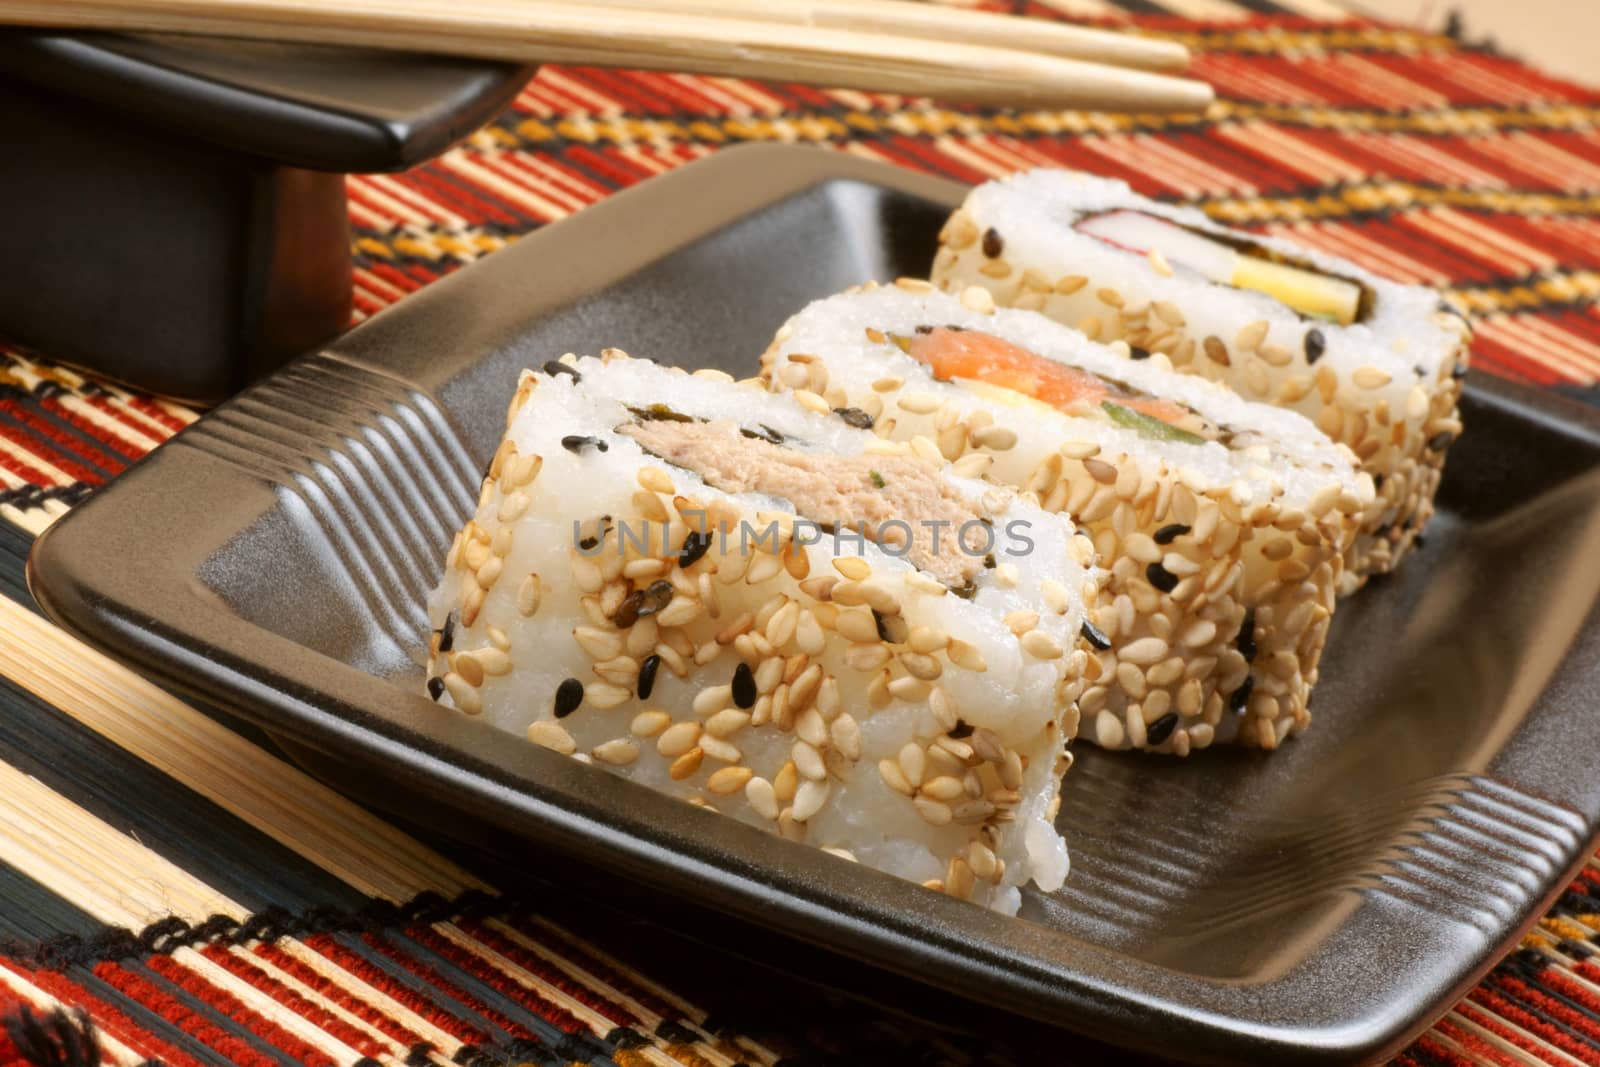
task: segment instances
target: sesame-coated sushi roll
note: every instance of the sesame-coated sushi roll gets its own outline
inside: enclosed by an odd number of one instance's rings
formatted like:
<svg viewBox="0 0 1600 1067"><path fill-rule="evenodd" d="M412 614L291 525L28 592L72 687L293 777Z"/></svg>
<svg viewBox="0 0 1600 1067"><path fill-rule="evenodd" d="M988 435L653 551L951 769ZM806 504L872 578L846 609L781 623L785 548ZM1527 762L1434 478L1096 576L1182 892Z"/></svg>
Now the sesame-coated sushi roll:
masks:
<svg viewBox="0 0 1600 1067"><path fill-rule="evenodd" d="M1121 182L1058 170L1038 170L977 187L944 227L932 279L952 292L980 284L1004 305L1039 311L1105 342L1124 339L1133 351L1164 352L1178 369L1222 382L1249 399L1277 404L1302 413L1332 438L1349 446L1372 477L1377 491L1347 556L1344 592L1397 565L1431 515L1446 450L1462 429L1456 401L1467 364L1470 329L1431 289L1388 281L1341 259L1282 240L1221 228L1197 210L1172 207L1138 196Z"/></svg>
<svg viewBox="0 0 1600 1067"><path fill-rule="evenodd" d="M546 746L704 807L989 907L1014 913L1024 883L1058 888L1068 868L1065 846L1052 827L1086 654L1076 648L1086 596L1094 594L1089 540L1011 491L951 475L941 460L908 455L856 425L858 413L817 412L716 372L690 374L611 351L601 358L565 359L522 377L475 515L456 539L430 606L435 633L428 673L434 698Z"/></svg>
<svg viewBox="0 0 1600 1067"><path fill-rule="evenodd" d="M1310 722L1307 704L1328 628L1345 547L1373 486L1355 471L1347 449L1332 443L1299 414L1243 400L1218 384L1174 373L1164 355L1133 362L1034 312L996 309L986 290L972 287L960 299L907 279L891 287L869 287L817 302L787 322L763 357L763 379L817 407L858 410L882 436L908 444L908 454L951 460L956 471L1032 491L1047 511L1069 515L1088 530L1108 572L1082 637L1094 654L1083 699L1084 735L1104 746L1180 753L1230 739L1271 749Z"/></svg>

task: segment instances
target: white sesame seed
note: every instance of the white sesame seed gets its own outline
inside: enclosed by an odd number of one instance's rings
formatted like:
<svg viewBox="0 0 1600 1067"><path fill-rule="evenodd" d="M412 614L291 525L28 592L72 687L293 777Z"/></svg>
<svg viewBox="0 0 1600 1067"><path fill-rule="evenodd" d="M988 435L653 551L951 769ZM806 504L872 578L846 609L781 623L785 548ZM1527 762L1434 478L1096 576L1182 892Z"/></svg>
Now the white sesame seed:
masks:
<svg viewBox="0 0 1600 1067"><path fill-rule="evenodd" d="M1095 738L1098 746L1108 749L1117 749L1122 747L1126 740L1124 724L1116 714L1108 709L1100 711L1095 719Z"/></svg>
<svg viewBox="0 0 1600 1067"><path fill-rule="evenodd" d="M1359 387L1365 389L1376 389L1388 385L1392 380L1392 374L1370 365L1365 365L1356 369L1352 374L1352 381Z"/></svg>
<svg viewBox="0 0 1600 1067"><path fill-rule="evenodd" d="M981 653L973 644L957 639L952 639L947 648L947 654L953 664L974 672L981 673L987 670L987 665Z"/></svg>
<svg viewBox="0 0 1600 1067"><path fill-rule="evenodd" d="M878 769L881 777L891 790L910 797L916 789L909 781L900 765L895 760L885 759L878 762Z"/></svg>
<svg viewBox="0 0 1600 1067"><path fill-rule="evenodd" d="M900 409L915 415L928 415L940 408L943 402L939 396L931 393L922 392L907 394L899 398L897 402Z"/></svg>
<svg viewBox="0 0 1600 1067"><path fill-rule="evenodd" d="M817 708L809 708L797 717L795 724L795 733L798 738L819 751L827 745L829 734L828 725Z"/></svg>
<svg viewBox="0 0 1600 1067"><path fill-rule="evenodd" d="M602 630L592 627L578 627L573 630L573 636L580 647L594 660L608 660L622 653L622 636L616 632Z"/></svg>
<svg viewBox="0 0 1600 1067"><path fill-rule="evenodd" d="M1037 627L1040 620L1039 612L1024 610L1009 612L1002 621L1012 633L1019 637Z"/></svg>
<svg viewBox="0 0 1600 1067"><path fill-rule="evenodd" d="M934 799L918 795L913 802L917 810L924 820L933 825L938 826L947 825L952 821L953 815L950 806Z"/></svg>
<svg viewBox="0 0 1600 1067"><path fill-rule="evenodd" d="M485 673L481 664L474 654L469 652L461 652L451 656L452 669L471 687L477 687L483 684Z"/></svg>
<svg viewBox="0 0 1600 1067"><path fill-rule="evenodd" d="M777 819L780 811L773 784L763 777L751 777L744 787L746 800L757 814L766 819L771 820ZM729 770L734 768L723 768Z"/></svg>
<svg viewBox="0 0 1600 1067"><path fill-rule="evenodd" d="M512 666L511 658L505 651L497 647L478 649L473 655L485 675L492 676L502 676L511 672Z"/></svg>
<svg viewBox="0 0 1600 1067"><path fill-rule="evenodd" d="M992 314L997 309L992 295L988 290L978 286L971 286L962 291L959 298L961 303L969 310L983 314Z"/></svg>
<svg viewBox="0 0 1600 1067"><path fill-rule="evenodd" d="M814 413L821 414L828 414L831 410L826 400L816 393L808 389L799 389L792 392L792 396L801 406Z"/></svg>
<svg viewBox="0 0 1600 1067"><path fill-rule="evenodd" d="M696 746L675 759L669 767L669 776L674 780L682 780L691 776L697 772L703 760L704 752Z"/></svg>
<svg viewBox="0 0 1600 1067"><path fill-rule="evenodd" d="M607 709L620 706L630 700L633 695L630 688L607 682L591 682L585 688L585 701L597 709Z"/></svg>
<svg viewBox="0 0 1600 1067"><path fill-rule="evenodd" d="M476 688L458 673L453 671L444 675L442 681L456 708L465 714L472 715L480 714L482 707L481 696Z"/></svg>
<svg viewBox="0 0 1600 1067"><path fill-rule="evenodd" d="M704 755L723 763L730 764L739 763L742 759L742 754L739 748L727 741L703 733L699 741L698 746Z"/></svg>
<svg viewBox="0 0 1600 1067"><path fill-rule="evenodd" d="M748 787L753 780L753 772L749 767L739 766L727 766L715 772L707 779L706 786L707 791L716 795L730 795Z"/></svg>
<svg viewBox="0 0 1600 1067"><path fill-rule="evenodd" d="M900 663L912 677L924 681L931 681L940 677L942 673L942 668L939 662L930 655L912 652L902 653L899 659Z"/></svg>
<svg viewBox="0 0 1600 1067"><path fill-rule="evenodd" d="M635 716L630 725L630 731L634 736L644 738L653 737L659 734L671 724L671 717L665 711L650 709L641 712Z"/></svg>
<svg viewBox="0 0 1600 1067"><path fill-rule="evenodd" d="M898 755L898 764L907 782L914 788L922 783L926 768L926 754L922 747L913 742L908 742L901 749Z"/></svg>
<svg viewBox="0 0 1600 1067"><path fill-rule="evenodd" d="M792 817L798 822L805 822L820 812L827 801L831 792L831 783L825 780L809 779L799 784L792 808Z"/></svg>
<svg viewBox="0 0 1600 1067"><path fill-rule="evenodd" d="M618 737L595 747L592 751L594 758L608 764L621 766L631 764L638 758L639 748L635 742Z"/></svg>
<svg viewBox="0 0 1600 1067"><path fill-rule="evenodd" d="M925 700L929 693L930 687L928 682L909 676L892 679L887 686L888 694L895 699L913 703Z"/></svg>
<svg viewBox="0 0 1600 1067"><path fill-rule="evenodd" d="M850 580L859 581L867 579L872 573L870 564L863 558L856 556L843 556L832 559L832 565L841 575Z"/></svg>
<svg viewBox="0 0 1600 1067"><path fill-rule="evenodd" d="M820 753L814 746L804 741L798 741L791 747L791 757L798 772L807 779L822 779L826 777L826 768Z"/></svg>
<svg viewBox="0 0 1600 1067"><path fill-rule="evenodd" d="M1018 442L1018 436L1015 431L1007 427L996 425L989 425L972 433L973 445L996 452L1009 450L1015 447Z"/></svg>
<svg viewBox="0 0 1600 1067"><path fill-rule="evenodd" d="M564 727L552 720L538 720L529 725L527 732L528 741L564 755L572 755L576 750L576 743Z"/></svg>
<svg viewBox="0 0 1600 1067"><path fill-rule="evenodd" d="M699 723L685 721L673 724L660 734L657 740L657 752L666 757L677 757L693 749L701 734L701 727Z"/></svg>
<svg viewBox="0 0 1600 1067"><path fill-rule="evenodd" d="M1064 651L1060 643L1053 637L1041 630L1031 630L1023 635L1020 641L1021 647L1029 654L1041 660L1057 660L1063 655Z"/></svg>

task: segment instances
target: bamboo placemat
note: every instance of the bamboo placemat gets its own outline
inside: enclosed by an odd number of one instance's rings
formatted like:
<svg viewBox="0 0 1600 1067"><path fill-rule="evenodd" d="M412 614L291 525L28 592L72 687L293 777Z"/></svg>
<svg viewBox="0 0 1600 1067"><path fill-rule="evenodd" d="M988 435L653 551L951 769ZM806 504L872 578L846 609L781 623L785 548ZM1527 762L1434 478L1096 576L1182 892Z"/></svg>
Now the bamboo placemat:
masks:
<svg viewBox="0 0 1600 1067"><path fill-rule="evenodd" d="M255 731L179 701L60 634L33 612L21 579L30 536L196 417L193 412L87 379L36 354L0 349L0 715L0 1015L0 1067L14 1062L203 1065L530 1063L551 1064L1051 1063L1093 1059L1096 1049L1009 1032L949 1030L841 998L803 979L706 943L701 926L640 922L589 895L541 856L484 857L417 838L348 802L277 757ZM1220 219L1286 233L1397 277L1440 285L1477 320L1476 362L1494 373L1593 396L1600 342L1600 97L1454 39L1345 19L1321 0L1051 0L993 6L1039 17L1090 17L1183 41L1223 100L1206 116L1147 117L960 109L898 98L713 78L547 67L502 118L440 161L406 174L351 179L358 317L365 317L455 268L624 187L734 142L801 141L971 181L1046 163L1126 177L1144 192L1198 204ZM1399 1059L1405 1064L1600 1064L1600 861L1593 862L1513 956Z"/></svg>

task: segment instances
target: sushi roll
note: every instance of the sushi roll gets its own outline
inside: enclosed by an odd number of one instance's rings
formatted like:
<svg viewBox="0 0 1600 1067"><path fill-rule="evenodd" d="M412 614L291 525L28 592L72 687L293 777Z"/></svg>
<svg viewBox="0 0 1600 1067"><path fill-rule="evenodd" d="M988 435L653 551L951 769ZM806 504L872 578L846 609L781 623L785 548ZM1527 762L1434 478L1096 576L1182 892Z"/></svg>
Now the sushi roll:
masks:
<svg viewBox="0 0 1600 1067"><path fill-rule="evenodd" d="M522 376L475 514L455 539L430 606L434 634L426 673L433 698L530 740L689 802L1001 911L1015 912L1024 883L1056 889L1067 872L1067 849L1052 825L1087 654L1075 647L1095 580L1089 540L1012 492L949 474L942 460L907 454L858 426L859 412L815 410L711 370L690 374L610 351L599 358L568 358Z"/></svg>
<svg viewBox="0 0 1600 1067"><path fill-rule="evenodd" d="M1335 603L1335 589L1358 514L1373 495L1371 479L1355 470L1347 448L1332 443L1301 415L1243 400L1218 384L1174 373L1164 354L1136 361L1031 311L997 310L987 291L973 286L956 299L924 281L904 280L891 287L870 287L816 302L782 326L762 360L764 381L821 407L859 410L881 436L903 443L907 454L951 461L957 472L1028 490L1051 512L1069 515L1090 533L1107 576L1082 634L1093 657L1081 702L1085 736L1105 747L1184 753L1222 740L1273 748L1311 721L1307 706Z"/></svg>
<svg viewBox="0 0 1600 1067"><path fill-rule="evenodd" d="M1041 312L1105 342L1124 340L1133 352L1163 352L1177 369L1224 383L1244 397L1296 410L1355 453L1378 490L1346 558L1344 592L1398 564L1431 516L1446 452L1462 428L1457 403L1468 360L1469 326L1430 289L1387 281L1349 262L1283 241L1219 227L1199 211L1173 207L1136 195L1123 183L1060 170L1038 170L976 187L942 230L932 279L951 291L982 285L1000 304Z"/></svg>

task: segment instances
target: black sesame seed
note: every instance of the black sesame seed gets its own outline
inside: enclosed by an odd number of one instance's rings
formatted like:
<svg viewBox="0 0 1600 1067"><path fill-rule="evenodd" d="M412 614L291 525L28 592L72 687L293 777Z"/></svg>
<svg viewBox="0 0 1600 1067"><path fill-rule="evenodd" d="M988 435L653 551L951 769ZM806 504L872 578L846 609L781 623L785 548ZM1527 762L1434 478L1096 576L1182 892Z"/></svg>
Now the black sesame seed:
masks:
<svg viewBox="0 0 1600 1067"><path fill-rule="evenodd" d="M1253 677L1247 676L1243 683L1229 698L1229 710L1236 714L1241 714L1247 709L1253 689Z"/></svg>
<svg viewBox="0 0 1600 1067"><path fill-rule="evenodd" d="M612 617L613 623L618 627L624 629L632 627L637 621L641 614L640 610L644 601L644 591L636 590L626 597L618 606Z"/></svg>
<svg viewBox="0 0 1600 1067"><path fill-rule="evenodd" d="M640 700L648 700L652 692L661 660L660 655L652 654L645 658L641 665L637 686L637 695Z"/></svg>
<svg viewBox="0 0 1600 1067"><path fill-rule="evenodd" d="M1160 528L1153 536L1153 540L1159 545L1168 545L1177 538L1189 532L1191 527L1185 524L1175 523Z"/></svg>
<svg viewBox="0 0 1600 1067"><path fill-rule="evenodd" d="M652 615L666 607L673 599L674 589L668 580L658 580L645 589L635 591L627 596L618 607L613 616L613 622L620 628L628 628L635 624L640 617Z"/></svg>
<svg viewBox="0 0 1600 1067"><path fill-rule="evenodd" d="M1111 641L1102 631L1091 622L1085 619L1080 626L1080 634L1092 647L1098 650L1108 650L1111 646Z"/></svg>
<svg viewBox="0 0 1600 1067"><path fill-rule="evenodd" d="M1456 379L1462 379L1468 374L1468 364L1465 362L1459 362L1452 370L1452 377Z"/></svg>
<svg viewBox="0 0 1600 1067"><path fill-rule="evenodd" d="M1149 359L1151 353L1148 349L1138 346L1130 346L1130 358L1137 361Z"/></svg>
<svg viewBox="0 0 1600 1067"><path fill-rule="evenodd" d="M691 531L686 537L678 559L678 567L683 568L688 568L697 562L707 553L712 542L712 535L708 532L701 532Z"/></svg>
<svg viewBox="0 0 1600 1067"><path fill-rule="evenodd" d="M1415 377L1419 379L1424 379L1427 375L1427 371L1421 365L1414 365L1413 369Z"/></svg>
<svg viewBox="0 0 1600 1067"><path fill-rule="evenodd" d="M642 421L664 421L680 423L691 423L699 421L691 416L677 412L668 405L660 402L643 407L628 406L628 410Z"/></svg>
<svg viewBox="0 0 1600 1067"><path fill-rule="evenodd" d="M1415 536L1413 542L1413 549L1419 551L1424 548L1426 544L1426 537L1420 533Z"/></svg>
<svg viewBox="0 0 1600 1067"><path fill-rule="evenodd" d="M1179 714L1174 711L1169 711L1147 726L1146 733L1146 740L1148 745L1155 746L1162 744L1171 736L1179 720Z"/></svg>
<svg viewBox="0 0 1600 1067"><path fill-rule="evenodd" d="M670 581L663 579L654 582L644 590L644 601L640 609L640 615L648 615L653 614L665 608L671 601L674 595L674 589Z"/></svg>
<svg viewBox="0 0 1600 1067"><path fill-rule="evenodd" d="M584 699L584 688L582 682L576 678L569 677L560 683L555 694L554 707L554 716L558 719L564 718L578 709Z"/></svg>
<svg viewBox="0 0 1600 1067"><path fill-rule="evenodd" d="M958 720L957 725L950 730L947 735L953 739L963 739L969 736L974 732L974 728L963 720Z"/></svg>
<svg viewBox="0 0 1600 1067"><path fill-rule="evenodd" d="M879 640L887 643L892 641L886 627L885 617L875 608L871 610L875 625L876 630Z"/></svg>
<svg viewBox="0 0 1600 1067"><path fill-rule="evenodd" d="M992 259L1000 256L1004 249L1004 242L1000 234L991 226L984 233L982 237L982 251L985 256Z"/></svg>
<svg viewBox="0 0 1600 1067"><path fill-rule="evenodd" d="M967 600L971 600L975 598L978 592L978 585L970 578L961 585L951 589L951 594L960 599Z"/></svg>
<svg viewBox="0 0 1600 1067"><path fill-rule="evenodd" d="M449 652L453 649L455 619L454 612L448 614L443 626L439 632L440 636L438 651L442 653Z"/></svg>
<svg viewBox="0 0 1600 1067"><path fill-rule="evenodd" d="M1432 451L1442 451L1448 448L1454 438L1452 433L1448 431L1441 431L1428 439L1425 446Z"/></svg>
<svg viewBox="0 0 1600 1067"><path fill-rule="evenodd" d="M1179 583L1179 578L1164 568L1159 561L1148 565L1146 575L1152 586L1164 593L1171 593Z"/></svg>
<svg viewBox="0 0 1600 1067"><path fill-rule="evenodd" d="M599 538L595 536L587 536L579 540L578 544L580 548L585 551L593 550L599 543Z"/></svg>
<svg viewBox="0 0 1600 1067"><path fill-rule="evenodd" d="M914 327L914 332L923 335L931 334L935 327L929 324L921 324Z"/></svg>
<svg viewBox="0 0 1600 1067"><path fill-rule="evenodd" d="M1326 342L1325 335L1318 329L1312 328L1306 334L1303 341L1304 354L1308 365L1313 365L1325 354Z"/></svg>
<svg viewBox="0 0 1600 1067"><path fill-rule="evenodd" d="M987 553L983 559L983 566L987 569L995 569L997 566L997 561L994 553Z"/></svg>
<svg viewBox="0 0 1600 1067"><path fill-rule="evenodd" d="M584 448L592 448L600 452L609 451L607 443L594 436L580 435L566 435L561 440L562 447L575 454L580 454Z"/></svg>
<svg viewBox="0 0 1600 1067"><path fill-rule="evenodd" d="M427 681L427 689L430 696L433 700L437 702L445 692L445 687L441 678L437 677L430 677Z"/></svg>
<svg viewBox="0 0 1600 1067"><path fill-rule="evenodd" d="M841 407L834 409L834 413L850 426L860 429L872 429L875 421L873 417L862 409L855 407Z"/></svg>
<svg viewBox="0 0 1600 1067"><path fill-rule="evenodd" d="M741 435L750 439L763 440L769 443L781 445L785 440L784 435L764 424L760 424L759 430L754 430L747 428L740 428Z"/></svg>
<svg viewBox="0 0 1600 1067"><path fill-rule="evenodd" d="M1246 613L1236 639L1236 648L1247 662L1253 662L1258 650L1255 635L1255 616L1253 609Z"/></svg>
<svg viewBox="0 0 1600 1067"><path fill-rule="evenodd" d="M734 672L731 684L732 697L736 706L742 709L750 709L756 702L758 693L752 669L747 662L740 662Z"/></svg>
<svg viewBox="0 0 1600 1067"><path fill-rule="evenodd" d="M1374 486L1375 490L1381 490L1385 477L1381 472L1377 474L1373 475Z"/></svg>
<svg viewBox="0 0 1600 1067"><path fill-rule="evenodd" d="M542 370L548 375L554 376L559 375L568 375L576 382L581 381L581 375L576 369L560 361L552 360L543 364Z"/></svg>

